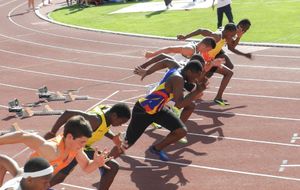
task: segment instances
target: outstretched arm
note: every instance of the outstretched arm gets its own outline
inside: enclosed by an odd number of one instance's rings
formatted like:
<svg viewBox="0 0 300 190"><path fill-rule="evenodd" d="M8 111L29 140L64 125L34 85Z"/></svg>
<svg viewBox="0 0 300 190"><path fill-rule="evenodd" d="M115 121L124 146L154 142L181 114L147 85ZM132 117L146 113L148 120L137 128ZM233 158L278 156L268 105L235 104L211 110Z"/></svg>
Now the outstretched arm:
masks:
<svg viewBox="0 0 300 190"><path fill-rule="evenodd" d="M250 53L244 53L236 49L235 48L232 44L228 43L228 49L234 53L238 55L240 55L250 59L252 58L252 54Z"/></svg>
<svg viewBox="0 0 300 190"><path fill-rule="evenodd" d="M190 38L194 36L200 35L205 36L216 38L218 36L211 31L212 30L204 29L199 29L197 30L196 30L186 35L177 35L177 39L180 40L184 40Z"/></svg>
<svg viewBox="0 0 300 190"><path fill-rule="evenodd" d="M0 154L0 187L1 187L3 183L4 177L7 171L14 177L21 174L22 173L22 169L19 166L16 161L9 157L5 155Z"/></svg>
<svg viewBox="0 0 300 190"><path fill-rule="evenodd" d="M29 147L30 148L36 151L43 146L46 142L46 140L40 136L36 134L25 132L21 130L22 131L17 131L0 136L0 145L9 144L13 144L22 143Z"/></svg>
<svg viewBox="0 0 300 190"><path fill-rule="evenodd" d="M188 55L193 54L193 49L189 48L188 48L185 46L169 46L171 47L166 47L153 52L147 51L145 54L145 58L151 58L155 56L163 53L166 54L177 54Z"/></svg>
<svg viewBox="0 0 300 190"><path fill-rule="evenodd" d="M171 69L172 68L177 68L181 66L175 61L171 59L165 59L160 61L159 61L153 65L153 66L148 69L144 69L140 66L136 67L134 71L134 73L141 76L141 80L142 80L147 76L159 70L161 70L167 68Z"/></svg>
<svg viewBox="0 0 300 190"><path fill-rule="evenodd" d="M94 123L97 122L97 117L94 116L82 111L76 110L66 110L57 120L50 131L49 132L45 134L44 138L47 139L48 139L52 138L56 136L56 134L61 127L72 117L77 115L81 115L82 116L89 121L92 126L93 126Z"/></svg>

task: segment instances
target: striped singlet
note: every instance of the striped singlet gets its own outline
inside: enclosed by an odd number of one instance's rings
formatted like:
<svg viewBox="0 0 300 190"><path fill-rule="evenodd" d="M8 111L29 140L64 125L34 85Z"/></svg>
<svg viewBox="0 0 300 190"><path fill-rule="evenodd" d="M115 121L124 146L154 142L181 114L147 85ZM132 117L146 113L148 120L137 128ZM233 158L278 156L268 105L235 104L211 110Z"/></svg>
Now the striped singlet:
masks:
<svg viewBox="0 0 300 190"><path fill-rule="evenodd" d="M138 100L140 104L148 114L154 114L161 110L166 103L173 99L173 93L168 93L165 88L165 84L167 80L170 76L174 74L176 75L180 75L179 70L176 68L175 68L168 70L164 77L160 82L158 86L148 95L144 98L141 98Z"/></svg>

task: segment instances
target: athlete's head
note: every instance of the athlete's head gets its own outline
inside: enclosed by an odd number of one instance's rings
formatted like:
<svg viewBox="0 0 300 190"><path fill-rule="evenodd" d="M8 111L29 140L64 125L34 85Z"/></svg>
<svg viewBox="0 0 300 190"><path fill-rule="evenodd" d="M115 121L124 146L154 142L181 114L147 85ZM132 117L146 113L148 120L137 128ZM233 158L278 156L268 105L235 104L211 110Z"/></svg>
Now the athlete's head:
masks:
<svg viewBox="0 0 300 190"><path fill-rule="evenodd" d="M248 32L246 31L250 28L251 24L250 20L248 19L242 19L242 21L241 19L237 25L237 28L241 28L243 32Z"/></svg>
<svg viewBox="0 0 300 190"><path fill-rule="evenodd" d="M197 60L190 60L184 67L182 70L184 78L187 82L191 83L196 82L198 78L199 78L202 73L203 69L202 64Z"/></svg>
<svg viewBox="0 0 300 190"><path fill-rule="evenodd" d="M123 103L118 103L116 104L110 108L109 113L109 119L112 126L119 126L125 123L129 120L131 116L131 112L130 109L127 104Z"/></svg>
<svg viewBox="0 0 300 190"><path fill-rule="evenodd" d="M235 24L233 23L229 23L225 25L223 32L223 34L226 39L231 38L232 38L236 35L237 31L237 28Z"/></svg>
<svg viewBox="0 0 300 190"><path fill-rule="evenodd" d="M92 129L89 122L84 117L77 115L79 116L74 116L69 119L66 123L64 127L64 133L63 133L65 140L66 138L66 143L68 142L69 144L67 145L73 148L71 149L78 150L85 146L86 143L88 138L90 138L92 135Z"/></svg>
<svg viewBox="0 0 300 190"><path fill-rule="evenodd" d="M216 44L215 40L211 37L206 37L202 39L201 42L198 43L197 48L197 52L203 53L206 52L210 51L210 50L215 48Z"/></svg>
<svg viewBox="0 0 300 190"><path fill-rule="evenodd" d="M42 158L36 157L38 158L33 158L26 162L24 169L23 177L21 181L22 189L27 190L47 190L50 186L50 181L52 177L53 169L52 165L51 167L49 163L49 162L43 158Z"/></svg>

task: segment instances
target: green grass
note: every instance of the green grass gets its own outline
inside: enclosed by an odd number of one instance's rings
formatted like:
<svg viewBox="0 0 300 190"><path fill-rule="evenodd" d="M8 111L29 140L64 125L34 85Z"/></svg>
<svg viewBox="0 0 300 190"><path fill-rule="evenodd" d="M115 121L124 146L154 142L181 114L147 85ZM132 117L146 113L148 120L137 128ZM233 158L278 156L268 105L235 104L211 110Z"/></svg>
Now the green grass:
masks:
<svg viewBox="0 0 300 190"><path fill-rule="evenodd" d="M67 7L57 10L50 14L50 17L57 21L69 24L91 28L117 31L170 37L174 37L178 34L186 34L198 28L208 28L212 30L216 30L216 25L217 19L215 10L214 13L211 8L203 9L195 9L187 11L167 11L140 13L108 14L109 13L131 5L134 3L120 4L115 3L113 4L107 4L103 6L95 7L90 7L82 9L76 5L72 7ZM234 0L232 6L235 23L242 18L249 18L252 23L251 29L244 36L242 41L253 42L270 42L277 43L300 44L300 1L296 0ZM228 21L224 14L223 24Z"/></svg>

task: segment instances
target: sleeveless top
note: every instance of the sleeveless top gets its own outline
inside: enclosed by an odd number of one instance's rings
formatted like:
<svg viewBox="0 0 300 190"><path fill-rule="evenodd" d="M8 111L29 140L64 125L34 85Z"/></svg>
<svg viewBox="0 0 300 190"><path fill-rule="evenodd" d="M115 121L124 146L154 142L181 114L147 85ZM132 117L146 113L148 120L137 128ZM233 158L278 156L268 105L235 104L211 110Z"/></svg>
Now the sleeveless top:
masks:
<svg viewBox="0 0 300 190"><path fill-rule="evenodd" d="M90 109L89 113L93 113L97 114L98 117L100 117L102 122L101 123L99 127L92 133L92 137L89 138L86 144L85 150L89 150L93 149L91 147L92 144L102 139L105 134L109 131L109 127L107 125L106 119L105 117L104 110L111 108L108 106L100 105L98 106L97 106L91 110Z"/></svg>
<svg viewBox="0 0 300 190"><path fill-rule="evenodd" d="M64 155L65 151L65 145L63 139L63 135L59 135L53 138L48 140L49 141L54 142L57 144L59 152L60 152L60 156L55 159L56 160L49 161L50 165L52 165L54 169L53 175L54 174L55 174L59 172L59 171L65 167L76 157L78 152L76 151L70 151L68 154L67 158L63 158L62 156ZM39 157L40 155L36 152L35 152L30 156L33 157Z"/></svg>
<svg viewBox="0 0 300 190"><path fill-rule="evenodd" d="M159 84L150 94L143 98L141 98L138 100L140 104L148 114L154 114L160 111L166 103L173 99L173 93L168 93L165 88L165 84L167 80L171 75L176 74L180 75L179 70L180 69L174 68L166 72L165 76L163 78L160 82Z"/></svg>
<svg viewBox="0 0 300 190"><path fill-rule="evenodd" d="M216 43L216 47L213 49L207 52L203 53L202 52L202 57L203 57L205 61L212 61L216 56L222 49L222 47L226 44L226 40L225 38L221 38L221 40L220 40Z"/></svg>
<svg viewBox="0 0 300 190"><path fill-rule="evenodd" d="M189 43L184 47L188 47L193 49L194 51L192 55L199 53L198 51L197 53L197 44L199 44L195 42L191 42ZM192 56L181 55L184 57L188 59L190 59Z"/></svg>
<svg viewBox="0 0 300 190"><path fill-rule="evenodd" d="M21 182L22 176L17 176L19 177L16 177L4 183L4 185L0 187L0 190L5 190L9 188L12 188L14 190L22 190L20 182Z"/></svg>

